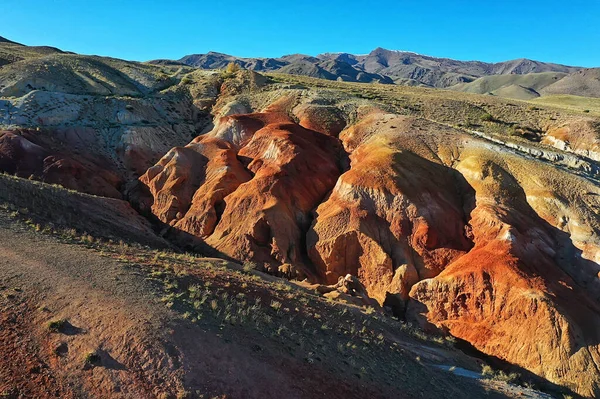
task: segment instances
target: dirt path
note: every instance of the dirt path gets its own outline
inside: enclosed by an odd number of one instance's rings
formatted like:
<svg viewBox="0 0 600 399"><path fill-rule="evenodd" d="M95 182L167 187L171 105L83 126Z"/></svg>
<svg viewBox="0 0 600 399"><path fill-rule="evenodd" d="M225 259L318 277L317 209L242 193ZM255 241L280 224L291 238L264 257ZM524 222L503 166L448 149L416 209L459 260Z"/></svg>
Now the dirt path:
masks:
<svg viewBox="0 0 600 399"><path fill-rule="evenodd" d="M88 384L99 385L105 393L122 391L126 394L149 394L150 388L115 361L110 352L115 350L113 336L123 339L129 333L143 337L149 340L162 338L158 331L172 317L164 306L160 306L148 282L139 274L124 271L123 266L80 246L58 243L0 215L0 285L3 294L1 303L3 319L14 320L12 328L2 328L1 339L3 345L29 344L17 349L21 362L2 363L0 391L16 391L28 397L40 395L53 396L49 393L36 392L29 380L29 373L15 373L22 362L45 371L62 397L66 395L80 397L86 390ZM113 359L112 366L81 376L86 354L95 351L104 352L107 359ZM66 334L53 334L48 332L48 322L62 319L68 320L74 332ZM118 387L120 379L132 379L132 386ZM57 347L65 353L61 356L53 356Z"/></svg>
<svg viewBox="0 0 600 399"><path fill-rule="evenodd" d="M0 391L18 397L48 397L75 398L86 397L121 398L186 397L190 386L211 397L244 398L313 398L316 391L327 397L386 397L377 389L360 385L350 378L333 378L317 366L291 359L268 343L260 342L261 352L257 353L248 342L255 337L241 337L235 340L185 321L161 304L156 289L139 270L102 256L98 252L79 245L67 244L33 231L9 219L0 211L0 312L3 321L0 333L0 356L11 354L10 361L0 361ZM48 326L50 320L68 320L67 329L60 333L50 332ZM102 366L88 367L85 357L90 353L101 354ZM36 378L31 378L31 373L39 371Z"/></svg>

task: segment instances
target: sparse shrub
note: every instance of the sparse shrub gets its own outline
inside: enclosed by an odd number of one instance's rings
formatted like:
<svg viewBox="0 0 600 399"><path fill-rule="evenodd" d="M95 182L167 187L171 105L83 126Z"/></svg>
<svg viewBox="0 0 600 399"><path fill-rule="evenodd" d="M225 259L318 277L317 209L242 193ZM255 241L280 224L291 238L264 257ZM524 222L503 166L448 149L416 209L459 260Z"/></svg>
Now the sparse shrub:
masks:
<svg viewBox="0 0 600 399"><path fill-rule="evenodd" d="M494 370L490 366L486 364L487 365L483 365L481 373L484 376L490 376L494 374Z"/></svg>
<svg viewBox="0 0 600 399"><path fill-rule="evenodd" d="M486 122L492 122L494 121L494 117L490 114L488 113L484 113L481 117L481 121Z"/></svg>
<svg viewBox="0 0 600 399"><path fill-rule="evenodd" d="M273 300L270 305L273 309L278 310L280 309L282 305L281 302L280 302Z"/></svg>
<svg viewBox="0 0 600 399"><path fill-rule="evenodd" d="M225 70L222 71L221 76L222 79L228 79L234 77L236 72L237 72L241 69L240 65L237 64L233 62L230 62L225 69Z"/></svg>
<svg viewBox="0 0 600 399"><path fill-rule="evenodd" d="M65 319L61 319L57 320L49 321L48 325L48 329L52 332L60 332L67 324L67 320Z"/></svg>
<svg viewBox="0 0 600 399"><path fill-rule="evenodd" d="M445 337L445 344L450 347L451 347L455 346L456 342L457 342L455 337L450 335L449 335Z"/></svg>
<svg viewBox="0 0 600 399"><path fill-rule="evenodd" d="M247 261L243 263L243 267L242 267L244 272L249 273L254 270L257 270L257 264L251 261Z"/></svg>
<svg viewBox="0 0 600 399"><path fill-rule="evenodd" d="M371 315L369 314L373 314L375 312L375 308L371 306L369 306L365 309L365 313Z"/></svg>
<svg viewBox="0 0 600 399"><path fill-rule="evenodd" d="M87 353L84 359L85 364L88 365L96 365L100 363L101 359L100 355L98 354L94 351Z"/></svg>
<svg viewBox="0 0 600 399"><path fill-rule="evenodd" d="M490 378L496 381L500 381L508 383L514 383L520 378L519 374L515 373L511 373L507 374L503 371L498 371L494 369L488 365L484 365L482 368L482 375Z"/></svg>
<svg viewBox="0 0 600 399"><path fill-rule="evenodd" d="M508 132L509 136L520 136L522 135L522 131L520 127L518 126L511 126Z"/></svg>
<svg viewBox="0 0 600 399"><path fill-rule="evenodd" d="M588 113L591 111L588 109L583 110L584 113Z"/></svg>
<svg viewBox="0 0 600 399"><path fill-rule="evenodd" d="M233 74L237 72L242 69L241 68L240 65L234 62L230 62L227 66L226 68L226 72L229 74Z"/></svg>

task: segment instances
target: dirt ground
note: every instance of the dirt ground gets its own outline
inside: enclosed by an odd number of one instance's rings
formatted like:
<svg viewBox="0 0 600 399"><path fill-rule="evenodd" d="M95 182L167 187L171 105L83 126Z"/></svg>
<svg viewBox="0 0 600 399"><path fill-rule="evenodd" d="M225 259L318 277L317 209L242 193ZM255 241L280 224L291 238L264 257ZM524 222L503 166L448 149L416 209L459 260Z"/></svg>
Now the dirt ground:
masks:
<svg viewBox="0 0 600 399"><path fill-rule="evenodd" d="M402 352L406 358L388 357L378 348L358 359L364 363L356 366L365 373L352 373L353 361L325 345L322 354L314 348L315 360L303 357L268 333L240 327L230 327L208 321L203 323L186 320L175 308L171 309L161 301L161 291L143 268L107 256L100 250L65 242L10 219L4 211L0 211L0 391L7 398L313 398L387 398L444 397L449 392L454 397L507 397L509 392L488 382L457 376L426 364L427 352L421 349L423 360L414 358L414 352ZM320 342L337 341L340 337L332 329ZM541 397L519 387L520 397ZM408 348L416 345L405 342L401 346ZM269 292L260 292L261 296L268 298Z"/></svg>

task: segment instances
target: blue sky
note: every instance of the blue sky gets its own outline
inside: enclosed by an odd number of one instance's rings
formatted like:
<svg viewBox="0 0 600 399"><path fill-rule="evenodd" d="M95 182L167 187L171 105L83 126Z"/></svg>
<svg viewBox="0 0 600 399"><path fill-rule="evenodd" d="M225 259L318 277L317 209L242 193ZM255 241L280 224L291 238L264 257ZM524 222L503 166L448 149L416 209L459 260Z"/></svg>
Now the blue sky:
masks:
<svg viewBox="0 0 600 399"><path fill-rule="evenodd" d="M523 57L578 66L600 67L600 0L541 1L537 0L523 1L506 0L488 1L421 1L387 0L376 2L349 0L293 1L287 0L269 1L117 0L0 0L0 36L29 45L50 45L79 53L104 55L133 60L164 58L177 59L187 54L217 51L242 56L279 56L292 53L317 54L323 52L367 53L377 47L412 51L429 55L466 60L478 60L494 62Z"/></svg>

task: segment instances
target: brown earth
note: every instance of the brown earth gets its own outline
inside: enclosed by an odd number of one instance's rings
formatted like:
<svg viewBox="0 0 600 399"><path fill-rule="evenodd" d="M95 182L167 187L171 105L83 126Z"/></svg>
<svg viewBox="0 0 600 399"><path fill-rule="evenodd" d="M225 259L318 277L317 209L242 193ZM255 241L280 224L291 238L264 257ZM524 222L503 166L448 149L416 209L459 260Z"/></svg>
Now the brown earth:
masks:
<svg viewBox="0 0 600 399"><path fill-rule="evenodd" d="M175 254L155 253L136 247L116 247L98 242L84 246L35 232L17 222L10 221L2 211L0 215L0 314L3 328L0 332L0 352L11 355L0 363L0 391L9 397L64 398L96 397L129 398L221 397L226 398L309 398L322 395L335 398L359 397L382 398L441 397L448 393L462 397L505 397L508 386L469 379L440 371L428 363L458 361L462 368L474 362L453 350L415 340L380 319L362 316L350 307L341 313L328 309L331 305L299 290L247 277L232 269L223 268L219 260L184 258ZM260 297L278 322L273 326L256 321L261 328L256 330L250 319L224 322L217 307L200 309L199 319L182 318L180 300L166 308L159 296L175 282L182 288L203 286L219 307L227 304L221 297L222 288L231 294L230 306L236 303L234 293L244 287L242 292L259 307ZM338 336L348 334L353 323L373 328L372 339L379 333L383 342L367 346L358 338L354 343L359 349L328 348L346 340ZM322 323L319 314L338 314L336 323L326 329L313 329ZM286 309L299 300L306 303L302 311ZM532 390L521 390L523 397L542 398ZM66 320L54 330L49 329L49 322ZM276 298L284 303L281 311L273 309ZM288 319L285 311L297 315ZM187 291L169 297L178 298Z"/></svg>
<svg viewBox="0 0 600 399"><path fill-rule="evenodd" d="M121 198L119 190L122 180L115 171L111 170L110 164L105 160L73 156L52 150L44 141L48 140L48 133L30 130L11 131L0 131L0 171L26 178L30 177L52 184L59 184L64 187L82 192L108 197Z"/></svg>

